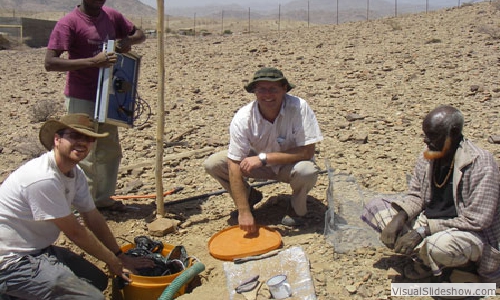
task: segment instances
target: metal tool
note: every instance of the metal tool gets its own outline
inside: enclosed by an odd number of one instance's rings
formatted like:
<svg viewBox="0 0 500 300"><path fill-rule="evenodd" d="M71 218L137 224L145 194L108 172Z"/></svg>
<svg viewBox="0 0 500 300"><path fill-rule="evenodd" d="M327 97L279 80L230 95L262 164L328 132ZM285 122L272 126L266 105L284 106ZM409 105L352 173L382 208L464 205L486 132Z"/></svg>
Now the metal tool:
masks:
<svg viewBox="0 0 500 300"><path fill-rule="evenodd" d="M240 293L248 292L252 290L259 285L259 275L256 275L243 282L235 288L235 290L236 292L242 294Z"/></svg>
<svg viewBox="0 0 500 300"><path fill-rule="evenodd" d="M233 259L234 264L238 264L250 261L258 260L274 256L278 254L283 249L277 249L260 255L244 257L242 258L237 258Z"/></svg>

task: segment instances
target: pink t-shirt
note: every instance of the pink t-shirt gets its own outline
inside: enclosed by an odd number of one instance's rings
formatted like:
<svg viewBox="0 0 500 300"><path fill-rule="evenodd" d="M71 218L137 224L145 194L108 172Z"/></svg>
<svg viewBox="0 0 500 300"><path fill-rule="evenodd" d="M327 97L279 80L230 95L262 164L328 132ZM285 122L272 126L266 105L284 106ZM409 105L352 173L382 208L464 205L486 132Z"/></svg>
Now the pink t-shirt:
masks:
<svg viewBox="0 0 500 300"><path fill-rule="evenodd" d="M52 50L67 51L69 59L75 59L93 57L103 50L103 44L110 40L121 39L126 37L133 32L134 25L129 21L119 12L106 6L102 6L102 11L98 17L92 17L80 12L78 5L74 10L58 21L51 34L47 48ZM70 97L74 97L91 101L95 101L98 81L99 68L86 68L81 70L70 71L67 73L66 84L64 94Z"/></svg>

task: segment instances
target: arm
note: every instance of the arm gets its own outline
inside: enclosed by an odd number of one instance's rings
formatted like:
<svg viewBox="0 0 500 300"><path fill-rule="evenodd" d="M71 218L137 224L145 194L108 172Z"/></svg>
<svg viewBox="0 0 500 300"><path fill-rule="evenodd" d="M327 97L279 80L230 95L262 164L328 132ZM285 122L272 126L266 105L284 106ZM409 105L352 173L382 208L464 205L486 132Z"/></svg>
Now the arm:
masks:
<svg viewBox="0 0 500 300"><path fill-rule="evenodd" d="M267 153L267 163L271 165L276 165L293 164L297 162L302 161L310 160L313 158L315 150L315 144L311 144L302 146L290 149L283 152L277 152Z"/></svg>
<svg viewBox="0 0 500 300"><path fill-rule="evenodd" d="M300 161L310 160L313 158L315 150L315 144L311 144L302 146L290 149L283 152L275 152L267 153L267 165L278 165L293 164ZM262 167L262 163L258 157L259 156L251 156L242 160L240 165L241 167L241 171L245 176L249 174L252 170L257 168Z"/></svg>
<svg viewBox="0 0 500 300"><path fill-rule="evenodd" d="M77 219L73 214L64 217L51 220L65 235L84 251L107 264L112 272L128 281L127 276L124 274L128 272L125 268L124 270L121 260L115 256L114 251L118 251L119 248L117 244L106 240L104 241L110 245L108 246L113 246L112 251L108 248L88 229L80 224ZM100 223L97 217L92 220ZM92 210L90 213L85 213L85 215L92 214ZM109 229L104 221L104 226ZM104 228L100 231L106 231ZM99 224L95 224L96 227Z"/></svg>
<svg viewBox="0 0 500 300"><path fill-rule="evenodd" d="M80 213L87 227L100 242L108 249L113 253L116 253L120 248L116 241L116 240L108 226L104 218L96 208L88 212Z"/></svg>
<svg viewBox="0 0 500 300"><path fill-rule="evenodd" d="M81 215L84 220L87 227L100 242L108 249L113 253L117 253L120 248L117 243L115 238L105 220L101 214L96 208L88 212L81 213ZM140 268L153 267L154 263L152 260L144 258L132 257L121 253L118 257L127 269L128 269L135 273L136 269Z"/></svg>
<svg viewBox="0 0 500 300"><path fill-rule="evenodd" d="M424 204L423 198L425 193L421 193L423 184L425 186L424 180L426 171L429 167L429 163L421 156L417 161L414 169L408 192L402 200L392 202L392 207L398 212L387 225L383 229L380 236L381 240L387 247L397 249L397 253L402 249L400 239L400 234L403 230L407 222L417 217L419 213L423 210ZM414 250L411 246L404 250Z"/></svg>
<svg viewBox="0 0 500 300"><path fill-rule="evenodd" d="M87 58L75 59L70 59L62 58L61 56L64 51L57 50L47 49L45 59L45 67L46 71L72 71L87 68L93 67L97 68L106 67L104 68L110 67L116 63L117 57L115 53L108 53L107 56L104 51L92 57Z"/></svg>
<svg viewBox="0 0 500 300"><path fill-rule="evenodd" d="M230 192L234 202L238 210L238 220L240 228L245 231L250 232L255 232L257 228L255 221L251 212L250 206L248 202L247 195L242 172L240 169L240 162L229 159L228 158L229 179L231 190Z"/></svg>
<svg viewBox="0 0 500 300"><path fill-rule="evenodd" d="M139 29L134 26L134 29L132 33L128 36L127 37L120 40L116 49L117 52L122 53L126 53L130 51L133 45L139 44L144 42L146 39L146 37L144 33L141 29Z"/></svg>

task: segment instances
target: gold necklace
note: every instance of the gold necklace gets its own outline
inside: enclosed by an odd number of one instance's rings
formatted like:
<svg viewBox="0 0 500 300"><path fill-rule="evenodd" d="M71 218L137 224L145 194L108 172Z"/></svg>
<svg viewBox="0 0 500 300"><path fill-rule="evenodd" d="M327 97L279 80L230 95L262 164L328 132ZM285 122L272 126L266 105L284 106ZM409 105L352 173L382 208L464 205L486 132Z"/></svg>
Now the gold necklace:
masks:
<svg viewBox="0 0 500 300"><path fill-rule="evenodd" d="M438 184L436 181L436 175L434 171L433 180L434 184L437 188L441 188L445 185L449 178L452 173L454 164L454 157L452 160L451 167L450 165L449 170L445 178L441 184Z"/></svg>

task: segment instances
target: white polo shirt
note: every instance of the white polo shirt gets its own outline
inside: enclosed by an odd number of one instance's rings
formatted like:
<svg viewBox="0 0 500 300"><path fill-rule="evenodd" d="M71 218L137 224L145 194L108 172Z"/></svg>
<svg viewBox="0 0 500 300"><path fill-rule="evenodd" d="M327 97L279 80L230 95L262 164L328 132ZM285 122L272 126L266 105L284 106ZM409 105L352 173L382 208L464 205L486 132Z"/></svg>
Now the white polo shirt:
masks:
<svg viewBox="0 0 500 300"><path fill-rule="evenodd" d="M274 123L272 123L263 118L258 108L258 102L255 100L241 108L234 116L230 125L230 140L228 152L228 157L233 160L240 161L247 157L251 152L258 153L282 152L286 150L319 142L323 139L315 114L309 106L306 101L298 97L286 94L279 114Z"/></svg>

